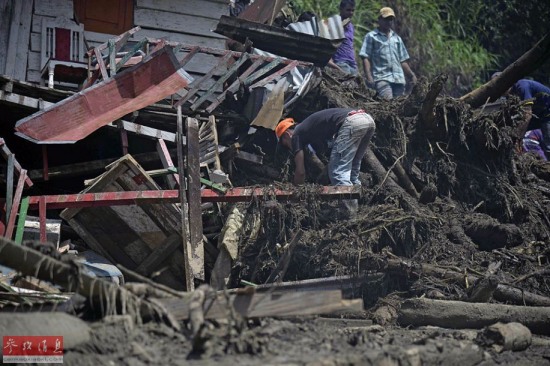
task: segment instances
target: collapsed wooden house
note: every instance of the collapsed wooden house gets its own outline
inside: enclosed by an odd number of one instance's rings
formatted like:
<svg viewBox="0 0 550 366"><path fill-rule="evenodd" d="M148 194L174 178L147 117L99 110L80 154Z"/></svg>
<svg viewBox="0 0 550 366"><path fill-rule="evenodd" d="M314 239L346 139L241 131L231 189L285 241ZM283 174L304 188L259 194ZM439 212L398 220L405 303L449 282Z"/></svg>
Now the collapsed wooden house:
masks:
<svg viewBox="0 0 550 366"><path fill-rule="evenodd" d="M315 49L320 56L302 60L288 59L275 54L238 52L225 49L225 37L212 31L227 11L226 2L221 0L193 1L181 7L177 1L123 0L101 6L95 2L80 0L57 0L41 1L1 0L0 6L10 21L3 23L0 53L0 111L6 120L1 131L6 196L0 233L6 238L22 242L27 211L38 211L41 241L47 241L46 222L50 211L65 209L60 215L89 247L112 262L178 290L191 290L205 279L205 255L216 255L216 248L209 248L203 234L202 211L206 203L236 202L269 195L281 200L296 197L291 191L258 188L228 187L227 175L222 172L220 152L230 159L242 159L261 166L261 157L241 150L239 141L224 147L219 142L222 121L243 120L255 127L273 129L287 108L316 84L314 69L326 63L339 44L339 39L329 40L290 31L281 32L268 24L253 28L258 43L266 35L276 51L282 39L294 39L294 44ZM259 1L242 15L244 20L224 25L224 31L229 32L231 27L244 29L251 21L266 23L284 2ZM322 187L319 195L328 199L357 196L357 192L346 188ZM86 188L73 191L56 187L66 179L86 180ZM230 103L239 106L237 115L229 115L224 105Z"/></svg>

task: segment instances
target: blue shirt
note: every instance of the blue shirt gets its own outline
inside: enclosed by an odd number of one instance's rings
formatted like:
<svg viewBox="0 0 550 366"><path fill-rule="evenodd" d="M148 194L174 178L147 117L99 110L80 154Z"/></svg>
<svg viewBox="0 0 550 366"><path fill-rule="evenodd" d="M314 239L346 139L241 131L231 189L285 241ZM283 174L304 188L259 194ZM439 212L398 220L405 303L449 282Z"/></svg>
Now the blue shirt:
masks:
<svg viewBox="0 0 550 366"><path fill-rule="evenodd" d="M357 70L357 64L355 58L355 53L353 41L354 39L354 27L351 21L344 27L344 33L345 37L342 43L337 50L332 59L336 63L342 62L347 64Z"/></svg>
<svg viewBox="0 0 550 366"><path fill-rule="evenodd" d="M384 80L392 83L405 84L405 77L401 63L409 59L409 55L403 42L400 36L396 34L392 29L388 37L377 29L368 33L365 37L359 55L370 60L371 70L374 81Z"/></svg>
<svg viewBox="0 0 550 366"><path fill-rule="evenodd" d="M525 79L519 79L514 85L512 91L523 100L534 99L533 112L536 115L540 118L548 118L550 115L550 88L536 81Z"/></svg>

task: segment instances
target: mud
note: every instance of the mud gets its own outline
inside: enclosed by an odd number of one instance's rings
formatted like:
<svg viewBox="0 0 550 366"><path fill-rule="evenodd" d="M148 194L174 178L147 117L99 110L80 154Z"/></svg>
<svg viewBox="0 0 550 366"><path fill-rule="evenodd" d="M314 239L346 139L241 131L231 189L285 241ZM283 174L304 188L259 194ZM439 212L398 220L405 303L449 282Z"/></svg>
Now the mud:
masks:
<svg viewBox="0 0 550 366"><path fill-rule="evenodd" d="M335 220L339 202L321 202L311 185L295 188L288 184L293 169L291 156L273 146L272 138L261 132L244 149L265 151L264 164L281 177L275 181L245 165L232 165L230 178L235 186L270 184L274 187L298 190L302 197L299 203L272 202L263 205L257 200L239 206L246 224L239 242L240 252L231 272L230 287L241 286L243 280L258 284L265 283L283 258L284 252L280 250L300 229L304 234L292 253L283 280L288 281L343 275L381 274L345 294L349 298L363 297L366 313L347 318L260 319L252 321L210 322L202 339L193 341L187 323L180 333L162 324L152 323L136 326L99 322L94 326L93 341L65 353L65 362L82 366L100 364L197 364L404 365L436 364L455 365L550 365L550 347L532 344L526 351L498 353L475 342L478 330L462 331L428 327L406 329L395 326L396 310L404 299L418 297L454 300L468 299L471 284L447 280L425 273L413 273L409 270L388 271L381 263L388 259L402 258L482 278L490 274L492 280L546 297L550 296L550 277L543 273L550 265L550 218L550 167L533 155L517 153L517 127L523 113L517 100L509 100L492 113L475 110L455 99L444 97L436 99L431 113L421 112L438 80L420 80L410 96L382 102L360 82L329 72L317 88L294 108L294 117L298 120L317 110L332 107L361 107L374 116L377 126L371 153L365 161L362 174L363 192L357 217L351 220ZM309 176L311 183L323 177L317 171ZM256 216L261 220L261 229L252 228Z"/></svg>

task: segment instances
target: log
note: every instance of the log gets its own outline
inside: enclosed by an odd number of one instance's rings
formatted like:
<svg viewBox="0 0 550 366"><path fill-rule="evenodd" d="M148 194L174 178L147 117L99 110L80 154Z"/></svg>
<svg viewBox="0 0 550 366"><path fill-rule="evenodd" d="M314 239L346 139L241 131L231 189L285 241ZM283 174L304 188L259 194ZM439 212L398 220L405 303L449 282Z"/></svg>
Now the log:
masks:
<svg viewBox="0 0 550 366"><path fill-rule="evenodd" d="M546 33L539 42L508 67L497 77L460 98L461 101L470 105L474 108L477 108L489 101L493 101L502 95L518 80L534 71L544 63L550 56L550 34Z"/></svg>
<svg viewBox="0 0 550 366"><path fill-rule="evenodd" d="M479 333L476 339L476 342L484 346L491 346L496 352L509 351L522 351L528 348L532 342L532 335L529 329L519 322L506 323L508 324L499 323L486 327L483 331Z"/></svg>
<svg viewBox="0 0 550 366"><path fill-rule="evenodd" d="M407 300L403 303L399 312L398 323L402 326L420 326L431 325L448 328L459 329L473 328L478 329L500 322L520 322L536 334L550 335L550 307L530 307L510 305L477 303L471 303L456 301L435 300L423 298Z"/></svg>
<svg viewBox="0 0 550 366"><path fill-rule="evenodd" d="M472 284L480 278L471 274L466 276L462 273L446 268L439 267L434 265L418 263L401 259L386 259L381 263L371 263L367 260L360 264L362 268L376 269L380 271L384 269L402 275L407 274L412 277L417 278L422 274L450 280L465 285L465 280ZM505 284L499 283L492 296L495 300L519 305L542 306L550 306L550 298L536 294Z"/></svg>
<svg viewBox="0 0 550 366"><path fill-rule="evenodd" d="M137 297L125 289L114 284L80 272L74 264L66 263L43 254L38 251L28 247L20 245L8 239L0 237L0 264L18 271L25 275L32 276L61 286L68 292L75 292L87 298L94 309L101 316L117 314L129 314L133 316L141 316L148 319L157 314L162 314L159 308L150 303Z"/></svg>

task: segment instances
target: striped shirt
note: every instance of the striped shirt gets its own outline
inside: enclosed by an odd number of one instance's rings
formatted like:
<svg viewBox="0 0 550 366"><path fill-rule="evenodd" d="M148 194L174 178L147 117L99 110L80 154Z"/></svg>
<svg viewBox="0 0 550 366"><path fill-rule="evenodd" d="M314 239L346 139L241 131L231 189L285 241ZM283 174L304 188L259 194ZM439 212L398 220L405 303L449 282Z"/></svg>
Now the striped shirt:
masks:
<svg viewBox="0 0 550 366"><path fill-rule="evenodd" d="M368 58L370 62L372 75L375 82L383 80L393 83L401 84L405 84L405 77L401 63L409 59L409 55L403 42L400 36L391 29L389 37L377 29L370 32L365 36L359 55L364 58Z"/></svg>

